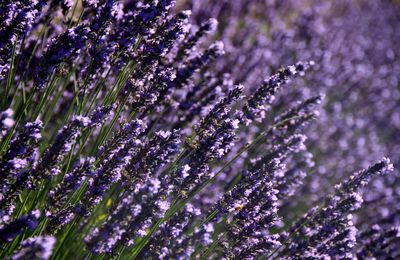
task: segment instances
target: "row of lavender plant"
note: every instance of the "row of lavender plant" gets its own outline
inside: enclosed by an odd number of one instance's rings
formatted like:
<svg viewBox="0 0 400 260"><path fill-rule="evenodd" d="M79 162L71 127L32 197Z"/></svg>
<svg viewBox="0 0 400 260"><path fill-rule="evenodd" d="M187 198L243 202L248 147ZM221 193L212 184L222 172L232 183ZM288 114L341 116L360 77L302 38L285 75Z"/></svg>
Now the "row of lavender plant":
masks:
<svg viewBox="0 0 400 260"><path fill-rule="evenodd" d="M359 257L400 257L399 236L396 221L390 218L385 225L377 220L357 223L358 213L365 199L369 208L388 207L397 197L367 186L373 179L388 180L384 189L389 190L396 181L391 161L383 156L392 151L383 149L375 163L351 175L361 165L349 164L348 179L334 180L327 175L323 183L321 172L333 169L330 164L320 164L328 151L323 149L328 134L318 130L320 119L325 128L338 127L336 119L330 120L329 106L336 98L332 90L314 86L327 82L329 62L320 55L330 55L336 43L323 41L318 52L312 46L315 33L325 33L316 22L306 19L312 11L290 10L290 1L280 4L264 1L187 1L159 0L126 1L108 0L45 1L5 0L0 3L0 83L1 87L0 178L0 259L170 259L209 258L239 259L272 258L303 259L345 259ZM328 20L338 11L331 6L314 3L311 9ZM300 17L290 30L294 35L284 38L284 13ZM268 52L297 53L299 48L303 54L279 56L269 61ZM258 13L251 8L267 11L271 18L258 20ZM364 198L365 186L378 194ZM325 193L320 191L329 184L333 188ZM346 67L335 68L347 75ZM381 205L377 202L380 195L385 197ZM317 191L310 195L307 191L310 187ZM180 11L187 4L190 9ZM341 160L339 155L330 160Z"/></svg>

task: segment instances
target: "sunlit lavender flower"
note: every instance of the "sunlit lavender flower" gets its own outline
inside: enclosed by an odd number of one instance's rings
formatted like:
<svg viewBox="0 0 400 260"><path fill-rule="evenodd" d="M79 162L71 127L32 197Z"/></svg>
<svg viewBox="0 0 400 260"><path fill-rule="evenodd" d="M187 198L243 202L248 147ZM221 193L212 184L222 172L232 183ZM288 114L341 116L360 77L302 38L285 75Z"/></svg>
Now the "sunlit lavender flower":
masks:
<svg viewBox="0 0 400 260"><path fill-rule="evenodd" d="M34 82L35 80L35 87L40 90L42 90L49 78L61 63L67 60L73 60L79 52L81 48L83 48L88 38L88 35L90 31L86 26L78 26L68 30L64 33L57 37L50 45L44 54L41 60L41 64L36 68Z"/></svg>
<svg viewBox="0 0 400 260"><path fill-rule="evenodd" d="M281 70L276 74L265 80L263 84L257 89L253 96L249 99L244 107L244 112L246 117L251 120L257 119L259 120L263 118L266 111L268 110L271 103L275 98L276 93L282 85L286 83L291 79L299 75L303 75L305 70L315 63L313 62L305 63L299 62L295 65L289 66Z"/></svg>
<svg viewBox="0 0 400 260"><path fill-rule="evenodd" d="M80 135L82 127L87 127L91 122L88 117L79 116L75 116L68 125L59 130L54 142L52 146L46 151L38 165L35 167L34 172L35 174L31 177L36 178L40 173L40 176L47 178L51 177L53 175L57 175L59 172L57 165L63 158L68 152L70 152L76 139ZM32 179L32 184L27 185L32 185L37 180Z"/></svg>
<svg viewBox="0 0 400 260"><path fill-rule="evenodd" d="M25 35L31 28L42 7L46 2L42 0L36 0L32 1L5 1L0 7L0 27L1 25L0 34L0 79L4 78L4 72L9 69L11 54L10 49L14 48L18 40L23 38Z"/></svg>
<svg viewBox="0 0 400 260"><path fill-rule="evenodd" d="M187 37L179 47L178 53L176 54L175 61L179 61L180 60L185 56L191 55L192 49L205 34L215 31L216 28L218 24L217 20L216 20L212 18L202 24L201 25L195 33Z"/></svg>
<svg viewBox="0 0 400 260"><path fill-rule="evenodd" d="M188 60L182 67L178 69L176 81L177 81L176 85L177 84L181 85L187 82L188 79L197 71L211 61L224 54L225 53L224 49L224 45L222 41L218 41L214 43L204 52Z"/></svg>
<svg viewBox="0 0 400 260"><path fill-rule="evenodd" d="M383 158L382 160L367 169L358 172L354 174L347 180L335 186L335 194L341 195L352 192L356 191L362 187L366 186L370 182L371 178L377 176L385 174L394 170L394 166L393 165L388 158Z"/></svg>
<svg viewBox="0 0 400 260"><path fill-rule="evenodd" d="M186 165L175 173L179 186L177 188L183 195L198 185L203 181L208 179L211 174L210 170L207 164L212 160L221 158L231 150L229 149L233 146L236 137L235 132L238 127L240 114L234 114L233 119L229 118L230 112L231 110L229 106L242 97L243 86L239 85L228 93L227 97L220 100L209 112L204 118L196 130L197 136L194 141L189 140L188 146L195 151L190 152L189 169Z"/></svg>
<svg viewBox="0 0 400 260"><path fill-rule="evenodd" d="M64 177L61 183L49 192L49 205L52 210L56 209L56 210L60 209L67 200L69 195L70 197L88 178L91 174L91 169L95 160L92 157L84 159L81 163L68 173Z"/></svg>
<svg viewBox="0 0 400 260"><path fill-rule="evenodd" d="M5 136L8 130L14 126L15 122L13 118L14 112L12 109L9 108L4 111L0 113L0 120L1 124L0 131L1 129L0 136L1 137Z"/></svg>
<svg viewBox="0 0 400 260"><path fill-rule="evenodd" d="M0 171L1 175L0 179L2 183L3 182L8 179L11 178L15 180L19 177L19 175L22 171L30 162L31 164L35 162L34 153L37 146L41 139L41 131L43 127L42 121L38 120L34 122L29 122L24 125L19 131L16 137L11 140L10 145L6 153L2 158L0 165ZM4 194L5 191L1 192Z"/></svg>
<svg viewBox="0 0 400 260"><path fill-rule="evenodd" d="M21 242L21 248L10 258L14 260L31 259L41 259L46 260L50 258L56 241L55 237L49 236L39 236L35 237L29 238Z"/></svg>
<svg viewBox="0 0 400 260"><path fill-rule="evenodd" d="M169 207L169 202L162 198L171 192L171 185L167 182L171 182L168 177L163 178L156 175L157 170L167 163L170 156L176 152L179 144L179 136L175 130L173 133L160 131L155 133L155 137L146 144L131 157L129 163L126 167L127 173L127 186L128 190L123 194L123 198L109 218L107 223L99 229L94 229L90 235L86 238L86 242L91 250L97 253L110 252L119 244L126 243L131 240L133 235L145 236L146 229L152 222L153 217L161 218ZM148 215L151 211L152 215ZM129 213L132 212L133 216Z"/></svg>
<svg viewBox="0 0 400 260"><path fill-rule="evenodd" d="M398 244L400 237L399 227L383 228L378 225L374 225L370 228L360 233L357 237L357 257L362 258L375 257L381 259L395 258L399 256L400 250L399 252Z"/></svg>
<svg viewBox="0 0 400 260"><path fill-rule="evenodd" d="M188 203L182 211L166 223L162 225L156 235L149 241L148 249L143 253L143 257L154 257L165 258L172 257L181 258L190 257L195 250L194 246L196 241L199 240L203 241L205 246L211 242L210 237L213 231L213 224L207 224L207 228L195 230L193 236L187 236L184 232L189 232L190 226L201 214L201 210L190 203Z"/></svg>
<svg viewBox="0 0 400 260"><path fill-rule="evenodd" d="M4 217L2 220L0 226L0 243L3 243L12 241L12 239L21 234L27 229L29 230L33 230L38 226L39 216L40 218L40 213L38 210L34 210L28 214L21 217L12 221L8 221L4 224Z"/></svg>
<svg viewBox="0 0 400 260"><path fill-rule="evenodd" d="M40 133L43 127L42 121L38 120L34 122L29 122L19 129L18 135L11 140L8 150L3 156L0 162L0 200L2 204L1 207L2 213L0 214L1 218L8 217L12 212L15 206L12 201L22 188L24 184L22 180L26 180L29 174L27 167L35 165L37 161L37 148L42 137Z"/></svg>
<svg viewBox="0 0 400 260"><path fill-rule="evenodd" d="M104 69L106 65L110 63L110 56L115 50L112 43L110 47L107 43L108 36L110 35L111 25L112 21L114 23L118 16L116 13L119 6L118 1L114 0L108 0L103 3L102 2L98 12L93 20L90 25L90 30L89 39L91 42L91 46L89 50L90 62L88 62L86 67L81 71L82 75L81 77L85 79L85 84L97 77L98 73L103 69ZM96 7L92 5L94 4L89 4L89 6Z"/></svg>
<svg viewBox="0 0 400 260"><path fill-rule="evenodd" d="M50 177L58 174L60 170L57 165L64 157L68 152L70 152L74 145L77 137L81 135L82 129L86 127L88 128L92 128L102 124L108 117L113 107L114 106L103 106L105 107L100 107L94 110L92 114L88 117L80 116L75 116L72 118L70 123L59 130L52 146L46 151L38 165L35 167L33 177L38 177L35 175L39 175L45 178L50 178ZM35 179L31 181L34 183ZM30 183L29 183L29 185L35 185Z"/></svg>
<svg viewBox="0 0 400 260"><path fill-rule="evenodd" d="M307 214L307 220L296 223L291 229L294 234L290 239L288 245L281 254L283 255L287 254L299 257L303 255L307 252L311 253L317 258L319 254L334 257L346 257L350 254L355 242L354 230L347 230L349 222L348 214L360 208L363 201L359 189L367 184L373 176L377 176L393 170L393 167L388 159L384 157L381 161L365 170L356 173L347 180L336 186L336 192L327 198L324 206L317 210ZM349 236L350 242L341 246L337 243L327 248L322 246L318 249L319 244L328 239L333 240L339 240L338 236L342 233L342 237L340 242L345 242L344 237ZM338 247L335 252L336 245Z"/></svg>

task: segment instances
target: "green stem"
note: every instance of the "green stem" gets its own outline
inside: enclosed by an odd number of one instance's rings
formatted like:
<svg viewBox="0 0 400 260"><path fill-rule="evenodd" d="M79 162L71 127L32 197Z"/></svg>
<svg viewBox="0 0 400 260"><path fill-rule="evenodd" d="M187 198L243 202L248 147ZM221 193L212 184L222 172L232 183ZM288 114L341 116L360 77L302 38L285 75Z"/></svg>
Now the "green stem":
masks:
<svg viewBox="0 0 400 260"><path fill-rule="evenodd" d="M10 90L13 83L14 77L14 65L16 54L16 48L18 41L18 40L16 40L13 46L12 50L12 54L10 63L10 67L8 75L6 87L5 91L5 95L3 98L4 102L3 107L5 108L7 105L8 99L8 95ZM17 38L18 39L18 35Z"/></svg>
<svg viewBox="0 0 400 260"><path fill-rule="evenodd" d="M0 147L0 154L4 154L3 153L5 149L8 145L13 135L15 130L22 118L22 116L24 112L29 106L31 103L34 93L32 92L28 98L27 102L25 102L22 106L22 112L21 112L17 115L17 119L14 125L9 131L6 136L3 140Z"/></svg>
<svg viewBox="0 0 400 260"><path fill-rule="evenodd" d="M76 0L74 4L70 19L68 26L68 28L69 30L72 26L73 20L77 7L79 0Z"/></svg>

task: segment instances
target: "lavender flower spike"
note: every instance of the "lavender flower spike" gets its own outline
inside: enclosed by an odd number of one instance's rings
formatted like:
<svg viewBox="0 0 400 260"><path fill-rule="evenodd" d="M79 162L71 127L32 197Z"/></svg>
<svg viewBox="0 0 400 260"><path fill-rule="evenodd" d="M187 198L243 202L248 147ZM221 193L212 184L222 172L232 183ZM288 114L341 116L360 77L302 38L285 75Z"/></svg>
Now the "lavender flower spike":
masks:
<svg viewBox="0 0 400 260"><path fill-rule="evenodd" d="M39 210L34 210L28 214L21 217L8 223L1 223L0 221L0 244L7 243L5 242L10 242L17 236L23 233L26 229L30 230L34 230L38 225L38 221L40 216L40 214Z"/></svg>
<svg viewBox="0 0 400 260"><path fill-rule="evenodd" d="M14 254L11 258L11 260L35 259L46 260L50 258L52 254L53 248L56 242L56 238L52 236L39 236L35 237L29 238L21 242L21 247L18 252Z"/></svg>
<svg viewBox="0 0 400 260"><path fill-rule="evenodd" d="M275 98L274 96L284 83L285 84L297 76L302 76L307 69L315 63L312 61L306 63L300 62L280 70L276 74L265 80L263 84L257 88L256 92L253 95L246 103L243 109L245 116L250 120L258 119L259 120L263 118L263 115L267 109L268 111L270 105Z"/></svg>

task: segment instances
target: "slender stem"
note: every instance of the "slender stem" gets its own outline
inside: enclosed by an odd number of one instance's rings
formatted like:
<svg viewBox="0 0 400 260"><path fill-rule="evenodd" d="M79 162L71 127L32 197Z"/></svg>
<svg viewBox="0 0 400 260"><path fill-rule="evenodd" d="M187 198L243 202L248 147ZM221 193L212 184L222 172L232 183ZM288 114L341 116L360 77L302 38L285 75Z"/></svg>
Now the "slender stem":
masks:
<svg viewBox="0 0 400 260"><path fill-rule="evenodd" d="M18 41L18 40L16 40L13 46L12 50L12 54L11 58L10 65L7 82L5 91L4 101L3 107L5 108L7 105L8 99L8 95L12 85L14 78L14 65L16 53L16 48ZM18 39L18 35L17 38Z"/></svg>
<svg viewBox="0 0 400 260"><path fill-rule="evenodd" d="M69 23L68 28L68 29L72 27L73 20L77 7L79 0L76 0L74 4L73 9L71 14Z"/></svg>
<svg viewBox="0 0 400 260"><path fill-rule="evenodd" d="M9 131L6 136L3 140L0 147L0 154L2 154L9 143L12 137L17 126L21 120L22 118L23 113L29 106L32 100L34 93L32 92L28 98L28 99L23 105L22 112L17 115L17 119L14 125Z"/></svg>

